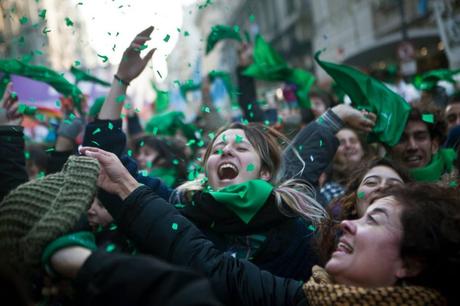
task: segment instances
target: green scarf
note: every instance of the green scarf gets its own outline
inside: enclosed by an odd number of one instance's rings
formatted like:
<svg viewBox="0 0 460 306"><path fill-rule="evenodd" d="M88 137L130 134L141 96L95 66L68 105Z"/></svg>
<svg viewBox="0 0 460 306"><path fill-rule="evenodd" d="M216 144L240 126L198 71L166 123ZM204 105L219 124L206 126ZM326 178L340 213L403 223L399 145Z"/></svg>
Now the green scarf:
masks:
<svg viewBox="0 0 460 306"><path fill-rule="evenodd" d="M151 177L157 177L161 179L168 187L173 187L176 181L176 178L177 174L175 170L176 169L164 168L153 168L149 173L150 178Z"/></svg>
<svg viewBox="0 0 460 306"><path fill-rule="evenodd" d="M223 188L218 191L213 191L209 192L214 199L224 204L227 208L231 210L244 222L248 224L251 220L264 205L273 190L273 185L272 185L266 181L259 179L251 180L244 183L231 185Z"/></svg>
<svg viewBox="0 0 460 306"><path fill-rule="evenodd" d="M181 84L180 85L180 92L183 98L187 101L186 96L189 91L197 91L201 89L201 83L194 83L193 80L189 80Z"/></svg>
<svg viewBox="0 0 460 306"><path fill-rule="evenodd" d="M155 84L152 81L152 86L156 93L155 106L155 113L157 114L165 112L169 107L169 92L167 91L163 91L157 88Z"/></svg>
<svg viewBox="0 0 460 306"><path fill-rule="evenodd" d="M59 73L44 66L35 66L26 64L18 60L13 59L7 60L0 60L0 71L9 74L13 74L26 77L28 78L47 83L60 93L71 98L77 109L81 113L83 112L81 105L81 99L82 93L77 86L69 82Z"/></svg>
<svg viewBox="0 0 460 306"><path fill-rule="evenodd" d="M315 55L315 60L334 80L349 97L352 101L354 106L359 109L364 109L377 115L377 122L369 136L369 142L377 140L390 146L393 146L397 144L404 130L406 121L408 119L411 107L403 98L389 89L381 82L349 66L337 64L320 60L319 57L322 51L318 51Z"/></svg>
<svg viewBox="0 0 460 306"><path fill-rule="evenodd" d="M432 156L432 160L427 166L418 168L410 169L409 172L411 176L415 181L420 182L435 182L439 180L443 174L451 172L453 167L453 163L456 158L456 152L452 149L440 149L436 154Z"/></svg>

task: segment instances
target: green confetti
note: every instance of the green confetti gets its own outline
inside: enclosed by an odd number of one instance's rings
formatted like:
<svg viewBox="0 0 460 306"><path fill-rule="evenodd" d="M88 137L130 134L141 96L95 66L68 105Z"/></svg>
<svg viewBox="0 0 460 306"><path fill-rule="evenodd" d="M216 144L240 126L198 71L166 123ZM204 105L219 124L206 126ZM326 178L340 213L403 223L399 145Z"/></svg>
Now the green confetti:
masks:
<svg viewBox="0 0 460 306"><path fill-rule="evenodd" d="M156 71L160 78L162 79L163 78L160 72L158 70Z"/></svg>
<svg viewBox="0 0 460 306"><path fill-rule="evenodd" d="M144 145L144 141L141 141L140 143L140 147L143 147Z"/></svg>
<svg viewBox="0 0 460 306"><path fill-rule="evenodd" d="M69 116L70 120L73 120L77 117L73 114L70 114Z"/></svg>
<svg viewBox="0 0 460 306"><path fill-rule="evenodd" d="M255 21L255 17L252 13L249 17L249 21L252 23L256 22Z"/></svg>
<svg viewBox="0 0 460 306"><path fill-rule="evenodd" d="M24 16L19 19L20 24L22 24L22 25L27 23L29 20L26 16Z"/></svg>
<svg viewBox="0 0 460 306"><path fill-rule="evenodd" d="M179 160L177 159L175 159L171 162L175 165L178 165L179 164Z"/></svg>
<svg viewBox="0 0 460 306"><path fill-rule="evenodd" d="M320 144L319 144L321 148L323 146L323 142L324 141L320 140Z"/></svg>
<svg viewBox="0 0 460 306"><path fill-rule="evenodd" d="M235 32L239 32L240 29L238 25L235 25L233 28L233 29Z"/></svg>
<svg viewBox="0 0 460 306"><path fill-rule="evenodd" d="M188 31L185 31L184 34L185 37L188 37L190 35Z"/></svg>
<svg viewBox="0 0 460 306"><path fill-rule="evenodd" d="M125 101L126 97L126 95L121 95L117 97L116 97L115 101L117 102L115 103L121 103Z"/></svg>
<svg viewBox="0 0 460 306"><path fill-rule="evenodd" d="M163 40L164 42L168 42L170 40L170 36L168 33L164 38Z"/></svg>
<svg viewBox="0 0 460 306"><path fill-rule="evenodd" d="M48 152L52 152L56 150L53 148L49 148L44 151Z"/></svg>
<svg viewBox="0 0 460 306"><path fill-rule="evenodd" d="M45 172L44 171L40 171L37 175L36 178L39 179L43 178L45 176Z"/></svg>
<svg viewBox="0 0 460 306"><path fill-rule="evenodd" d="M357 196L359 199L363 199L365 197L365 193L363 192L359 192L358 191Z"/></svg>
<svg viewBox="0 0 460 306"><path fill-rule="evenodd" d="M210 113L210 108L207 106L203 106L202 109L202 111L206 113Z"/></svg>
<svg viewBox="0 0 460 306"><path fill-rule="evenodd" d="M38 15L40 18L44 20L45 19L47 10L45 9L43 9L39 11Z"/></svg>
<svg viewBox="0 0 460 306"><path fill-rule="evenodd" d="M194 139L189 140L186 144L186 146L190 146L196 143L196 140Z"/></svg>
<svg viewBox="0 0 460 306"><path fill-rule="evenodd" d="M140 47L135 49L137 51L141 51L149 47L148 46L147 44L142 44Z"/></svg>
<svg viewBox="0 0 460 306"><path fill-rule="evenodd" d="M97 54L97 56L101 58L103 63L107 62L108 61L108 57L104 55Z"/></svg>
<svg viewBox="0 0 460 306"><path fill-rule="evenodd" d="M197 143L197 146L201 148L202 147L206 144L203 142L205 141L201 140Z"/></svg>
<svg viewBox="0 0 460 306"><path fill-rule="evenodd" d="M177 231L178 229L178 224L176 223L172 223L172 226L171 226L174 231Z"/></svg>
<svg viewBox="0 0 460 306"><path fill-rule="evenodd" d="M121 114L120 117L122 119L123 119L127 116L125 114Z"/></svg>
<svg viewBox="0 0 460 306"><path fill-rule="evenodd" d="M209 135L208 136L211 141L215 138L215 133L211 132L207 134Z"/></svg>
<svg viewBox="0 0 460 306"><path fill-rule="evenodd" d="M154 127L152 133L153 135L157 135L159 128L158 127Z"/></svg>
<svg viewBox="0 0 460 306"><path fill-rule="evenodd" d="M112 130L114 126L113 125L111 122L108 122L108 126L109 130Z"/></svg>
<svg viewBox="0 0 460 306"><path fill-rule="evenodd" d="M114 251L116 247L115 246L113 243L111 243L107 245L106 248L106 252L110 252L109 253Z"/></svg>
<svg viewBox="0 0 460 306"><path fill-rule="evenodd" d="M113 231L117 229L118 228L116 224L112 223L109 228L110 231Z"/></svg>
<svg viewBox="0 0 460 306"><path fill-rule="evenodd" d="M65 18L66 26L70 27L74 25L73 21L68 17Z"/></svg>
<svg viewBox="0 0 460 306"><path fill-rule="evenodd" d="M34 54L38 56L40 56L44 54L42 51L37 49L38 50L34 50Z"/></svg>
<svg viewBox="0 0 460 306"><path fill-rule="evenodd" d="M250 172L254 171L255 167L254 164L251 163L250 165L249 163L246 169L249 173Z"/></svg>
<svg viewBox="0 0 460 306"><path fill-rule="evenodd" d="M223 154L223 150L221 149L217 149L216 153L219 155L222 155Z"/></svg>
<svg viewBox="0 0 460 306"><path fill-rule="evenodd" d="M130 148L127 152L127 155L130 157L132 157L133 153L131 149Z"/></svg>
<svg viewBox="0 0 460 306"><path fill-rule="evenodd" d="M235 143L237 143L237 144L242 142L244 138L242 136L238 135L236 135L235 139Z"/></svg>
<svg viewBox="0 0 460 306"><path fill-rule="evenodd" d="M60 100L56 100L55 102L55 106L59 108L62 106L60 105L62 105Z"/></svg>
<svg viewBox="0 0 460 306"><path fill-rule="evenodd" d="M308 228L309 230L315 232L316 231L316 227L312 225L309 225Z"/></svg>
<svg viewBox="0 0 460 306"><path fill-rule="evenodd" d="M457 187L457 185L458 185L456 181L451 181L450 183L449 181L449 186L452 187Z"/></svg>
<svg viewBox="0 0 460 306"><path fill-rule="evenodd" d="M48 35L46 34L52 31L46 27L45 27L42 32L43 34Z"/></svg>
<svg viewBox="0 0 460 306"><path fill-rule="evenodd" d="M25 159L29 159L30 157L30 152L29 151L25 151L24 153Z"/></svg>
<svg viewBox="0 0 460 306"><path fill-rule="evenodd" d="M92 143L99 147L100 147L100 144L97 142L96 141L92 141Z"/></svg>
<svg viewBox="0 0 460 306"><path fill-rule="evenodd" d="M246 119L243 119L242 122L243 125L248 125L249 123L250 122Z"/></svg>
<svg viewBox="0 0 460 306"><path fill-rule="evenodd" d="M225 144L227 142L227 138L225 134L223 134L222 136L222 140Z"/></svg>
<svg viewBox="0 0 460 306"><path fill-rule="evenodd" d="M151 168L152 166L152 161L147 161L146 163L146 167Z"/></svg>
<svg viewBox="0 0 460 306"><path fill-rule="evenodd" d="M101 132L101 130L102 129L98 128L97 129L93 131L92 135L94 135Z"/></svg>
<svg viewBox="0 0 460 306"><path fill-rule="evenodd" d="M264 123L264 125L269 126L270 125L270 121L269 120L265 120Z"/></svg>
<svg viewBox="0 0 460 306"><path fill-rule="evenodd" d="M79 60L75 60L73 64L73 65L77 67L78 66L80 66L81 62Z"/></svg>
<svg viewBox="0 0 460 306"><path fill-rule="evenodd" d="M433 114L422 114L422 120L427 123L433 124L434 122L434 118Z"/></svg>

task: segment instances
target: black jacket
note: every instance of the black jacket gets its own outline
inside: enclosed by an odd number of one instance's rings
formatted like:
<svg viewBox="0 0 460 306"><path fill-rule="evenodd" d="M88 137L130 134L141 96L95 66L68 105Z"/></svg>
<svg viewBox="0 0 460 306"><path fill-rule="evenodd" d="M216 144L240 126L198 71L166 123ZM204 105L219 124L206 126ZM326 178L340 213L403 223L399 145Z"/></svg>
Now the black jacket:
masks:
<svg viewBox="0 0 460 306"><path fill-rule="evenodd" d="M116 306L137 305L148 306L152 305L173 306L184 305L193 306L204 305L213 306L222 305L215 297L207 280L189 269L171 265L152 257L142 256L133 256L109 253L99 251L93 253L86 261L78 273L75 283L78 305L107 305Z"/></svg>
<svg viewBox="0 0 460 306"><path fill-rule="evenodd" d="M300 305L305 304L305 297L301 288L302 282L275 276L267 271L263 271L248 261L236 259L217 250L211 242L186 218L179 213L175 208L162 198L153 193L148 187L142 186L137 189L122 203L113 203L106 207L113 216L118 216L117 223L122 230L133 240L143 253L154 255L175 264L191 267L207 276L218 298L227 305Z"/></svg>

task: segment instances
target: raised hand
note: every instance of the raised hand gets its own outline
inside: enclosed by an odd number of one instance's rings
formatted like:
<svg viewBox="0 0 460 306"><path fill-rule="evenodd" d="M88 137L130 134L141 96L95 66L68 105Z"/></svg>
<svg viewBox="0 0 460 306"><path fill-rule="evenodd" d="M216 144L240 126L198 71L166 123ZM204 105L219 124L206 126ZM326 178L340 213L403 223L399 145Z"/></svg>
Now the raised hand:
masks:
<svg viewBox="0 0 460 306"><path fill-rule="evenodd" d="M119 65L118 70L116 75L122 80L127 83L131 82L134 79L143 71L146 66L148 62L152 57L156 49L151 50L141 59L140 53L145 47L146 49L145 43L150 40L150 35L154 28L152 25L138 34L131 43L129 47L124 51L122 59Z"/></svg>
<svg viewBox="0 0 460 306"><path fill-rule="evenodd" d="M101 169L97 182L98 186L111 193L118 194L123 200L133 191L141 185L134 179L115 154L93 147L82 147L78 150L84 155L95 158L99 161Z"/></svg>
<svg viewBox="0 0 460 306"><path fill-rule="evenodd" d="M360 111L348 105L340 104L332 108L332 111L348 125L349 127L366 132L370 132L375 125L377 117L374 113L368 112L364 110Z"/></svg>
<svg viewBox="0 0 460 306"><path fill-rule="evenodd" d="M0 102L0 125L19 125L22 119L22 115L19 111L19 103L18 98L12 91L12 83L10 82L7 86L1 101Z"/></svg>

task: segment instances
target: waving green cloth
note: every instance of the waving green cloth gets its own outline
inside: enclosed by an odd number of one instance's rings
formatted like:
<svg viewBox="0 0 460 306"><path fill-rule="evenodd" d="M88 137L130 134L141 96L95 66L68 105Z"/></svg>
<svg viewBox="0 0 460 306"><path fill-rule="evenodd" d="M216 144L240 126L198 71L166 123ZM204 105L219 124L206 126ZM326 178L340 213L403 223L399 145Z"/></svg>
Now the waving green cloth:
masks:
<svg viewBox="0 0 460 306"><path fill-rule="evenodd" d="M73 66L72 66L70 71L75 77L75 84L77 84L81 81L85 81L93 83L99 84L106 87L110 87L111 84L96 77L91 75L88 73L84 71Z"/></svg>
<svg viewBox="0 0 460 306"><path fill-rule="evenodd" d="M310 108L310 103L308 93L315 80L314 76L309 72L305 70L295 68L291 68L282 56L277 53L260 35L257 35L254 49L253 60L253 64L246 68L243 75L266 81L284 81L293 83L297 86L296 95L300 106L306 108Z"/></svg>
<svg viewBox="0 0 460 306"><path fill-rule="evenodd" d="M50 85L57 91L65 96L71 97L74 104L78 111L82 114L81 101L81 97L82 93L77 86L69 82L60 74L44 66L35 66L26 64L18 60L12 59L14 60L0 60L0 71L9 74L14 74L30 78L35 80L44 82Z"/></svg>
<svg viewBox="0 0 460 306"><path fill-rule="evenodd" d="M216 25L211 28L211 33L207 36L206 54L209 54L213 49L218 42L225 39L232 39L237 41L242 42L242 40L241 36L237 27L233 27L222 25Z"/></svg>
<svg viewBox="0 0 460 306"><path fill-rule="evenodd" d="M390 146L393 146L397 144L404 130L406 122L410 113L411 107L403 98L388 88L381 82L349 66L322 61L319 58L321 51L315 53L315 59L320 66L326 71L349 97L356 108L365 109L377 115L377 122L369 136L368 140L369 142L377 140Z"/></svg>
<svg viewBox="0 0 460 306"><path fill-rule="evenodd" d="M234 86L230 75L228 72L216 70L212 70L208 75L211 82L213 82L217 79L221 79L222 80L233 105L238 105L238 100L237 98L235 86Z"/></svg>
<svg viewBox="0 0 460 306"><path fill-rule="evenodd" d="M452 149L440 149L436 154L432 156L432 160L427 166L418 168L410 169L409 171L410 175L415 181L420 182L436 182L440 180L441 176L445 173L450 173L453 168L453 162L457 159L456 152Z"/></svg>
<svg viewBox="0 0 460 306"><path fill-rule="evenodd" d="M152 83L152 86L156 93L155 106L155 113L159 114L165 111L169 108L169 92L160 90Z"/></svg>
<svg viewBox="0 0 460 306"><path fill-rule="evenodd" d="M436 70L432 70L425 73L421 75L418 75L414 78L413 83L416 88L420 90L430 90L434 88L440 80L444 80L453 84L455 84L455 79L454 81L453 76L460 73L460 69L455 70L443 69Z"/></svg>
<svg viewBox="0 0 460 306"><path fill-rule="evenodd" d="M196 83L196 84L191 80L189 80L184 83L180 85L180 92L183 98L186 100L186 94L190 91L195 91L200 90L201 86L201 83Z"/></svg>
<svg viewBox="0 0 460 306"><path fill-rule="evenodd" d="M248 224L251 220L264 205L273 190L273 186L266 181L259 179L251 180L244 183L231 185L223 188L218 191L213 191L209 192L213 197L216 200L224 204L227 208L231 210L244 222Z"/></svg>
<svg viewBox="0 0 460 306"><path fill-rule="evenodd" d="M183 112L174 111L169 112L153 116L147 123L145 129L147 133L151 133L161 135L175 135L178 129L182 127L184 123L184 116Z"/></svg>

